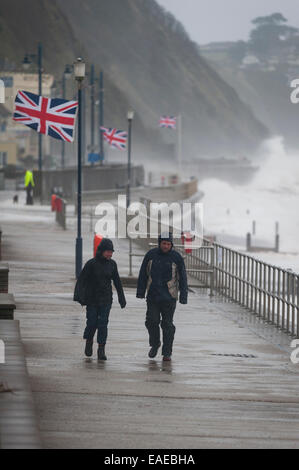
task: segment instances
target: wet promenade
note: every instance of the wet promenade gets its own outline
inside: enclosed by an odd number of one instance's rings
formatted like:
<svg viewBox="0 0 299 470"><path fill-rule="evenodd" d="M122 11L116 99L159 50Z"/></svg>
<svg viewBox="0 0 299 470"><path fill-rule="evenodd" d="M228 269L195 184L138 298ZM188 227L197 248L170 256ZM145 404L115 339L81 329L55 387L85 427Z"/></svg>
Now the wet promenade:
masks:
<svg viewBox="0 0 299 470"><path fill-rule="evenodd" d="M172 364L163 364L159 354L155 360L148 360L148 339L144 325L145 302L136 298L134 289L126 288L127 308L121 311L115 298L110 318L106 363L84 358L82 337L85 321L84 310L72 301L74 280L75 225L65 232L55 225L54 216L48 208L15 208L8 205L1 207L1 224L4 236L3 260L9 262L10 268L9 290L14 294L17 306L14 317L19 320L43 448L94 448L121 449L144 448L299 448L299 366L290 362L290 337L277 331L274 327L263 324L245 310L219 297L210 298L207 293L193 289L187 306L178 305L175 316L176 332ZM115 241L115 257L121 274L128 275L127 241ZM92 237L86 222L83 232L85 261L92 256ZM141 258L134 258L134 274L137 274Z"/></svg>

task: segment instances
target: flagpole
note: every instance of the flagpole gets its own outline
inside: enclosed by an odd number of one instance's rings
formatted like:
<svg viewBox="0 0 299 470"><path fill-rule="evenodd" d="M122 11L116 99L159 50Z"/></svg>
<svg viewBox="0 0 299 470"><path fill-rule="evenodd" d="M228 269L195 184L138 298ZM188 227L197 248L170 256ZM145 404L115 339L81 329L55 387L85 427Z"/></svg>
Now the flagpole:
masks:
<svg viewBox="0 0 299 470"><path fill-rule="evenodd" d="M43 197L43 190L42 169L42 135L40 132L38 135L38 163L40 182L40 202L42 205ZM39 41L38 46L38 74L39 94L41 101L42 99L42 72L43 74L42 65L42 45Z"/></svg>
<svg viewBox="0 0 299 470"><path fill-rule="evenodd" d="M71 69L69 64L66 64L64 72L62 78L62 98L65 99L66 99L66 80L70 78L72 74ZM65 169L65 142L66 141L62 140L62 148L61 153L62 151L61 165L62 169Z"/></svg>
<svg viewBox="0 0 299 470"><path fill-rule="evenodd" d="M65 167L65 142L66 141L62 140L62 147L61 152L62 150L61 161L61 166L63 170ZM65 99L66 95L66 82L65 73L64 71L62 78L62 98Z"/></svg>
<svg viewBox="0 0 299 470"><path fill-rule="evenodd" d="M128 121L128 175L127 196L127 209L128 209L131 203L131 152L132 130L132 123L134 116L134 112L133 110L129 110L127 115ZM133 276L132 269L132 240L130 234L131 233L128 233L129 241L129 276Z"/></svg>
<svg viewBox="0 0 299 470"><path fill-rule="evenodd" d="M82 83L78 81L78 177L77 208L77 229L76 252L76 278L78 279L80 273L82 268L82 246L81 223L81 203L82 179L82 119Z"/></svg>
<svg viewBox="0 0 299 470"><path fill-rule="evenodd" d="M182 117L180 113L177 118L177 161L179 177L180 177L182 169Z"/></svg>
<svg viewBox="0 0 299 470"><path fill-rule="evenodd" d="M94 85L95 81L94 72L94 64L91 64L90 73L90 109L91 113L90 120L90 132L91 130L90 139L90 152L94 154L94 131L95 111L94 106L95 102L94 95Z"/></svg>
<svg viewBox="0 0 299 470"><path fill-rule="evenodd" d="M101 161L101 165L104 161L104 151L103 138L103 134L100 127L104 126L104 82L103 71L100 72L99 91L99 126L100 130L99 139L100 155L102 160Z"/></svg>

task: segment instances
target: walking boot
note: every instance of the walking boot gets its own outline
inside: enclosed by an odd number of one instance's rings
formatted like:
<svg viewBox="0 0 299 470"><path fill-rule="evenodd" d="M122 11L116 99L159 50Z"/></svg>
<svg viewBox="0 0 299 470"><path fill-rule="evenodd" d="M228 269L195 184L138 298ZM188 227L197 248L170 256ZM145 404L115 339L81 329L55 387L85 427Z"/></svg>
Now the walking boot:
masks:
<svg viewBox="0 0 299 470"><path fill-rule="evenodd" d="M98 349L98 360L102 360L106 361L107 359L106 355L105 354L105 345L103 345L99 344Z"/></svg>
<svg viewBox="0 0 299 470"><path fill-rule="evenodd" d="M148 354L149 357L152 358L156 357L158 350L161 345L161 343L159 343L158 346L152 346Z"/></svg>
<svg viewBox="0 0 299 470"><path fill-rule="evenodd" d="M163 356L163 361L166 362L170 362L171 360L171 356Z"/></svg>
<svg viewBox="0 0 299 470"><path fill-rule="evenodd" d="M86 340L85 353L85 354L87 357L91 357L93 353L93 341L91 340Z"/></svg>

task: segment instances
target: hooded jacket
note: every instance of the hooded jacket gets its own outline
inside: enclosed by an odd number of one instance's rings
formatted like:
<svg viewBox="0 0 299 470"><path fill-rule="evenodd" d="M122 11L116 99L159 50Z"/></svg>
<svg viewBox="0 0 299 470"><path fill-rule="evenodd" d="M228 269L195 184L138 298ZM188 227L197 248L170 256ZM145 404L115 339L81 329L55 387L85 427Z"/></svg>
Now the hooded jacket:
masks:
<svg viewBox="0 0 299 470"><path fill-rule="evenodd" d="M170 233L170 236L159 236L159 247L152 249L145 255L139 274L137 288L137 298L144 298L147 291L147 300L155 302L165 301L168 302L177 300L179 296L180 303L187 304L188 289L187 278L184 261L181 255L172 248L169 252L165 253L160 249L160 244L162 240L166 240L172 242L172 237ZM177 294L180 290L180 295Z"/></svg>
<svg viewBox="0 0 299 470"><path fill-rule="evenodd" d="M33 178L33 173L31 171L27 170L25 174L24 181L25 186L26 188L31 184L32 188L33 187L35 186Z"/></svg>
<svg viewBox="0 0 299 470"><path fill-rule="evenodd" d="M78 302L82 305L86 305L95 306L112 304L113 299L112 288L112 280L117 291L119 304L123 308L126 306L126 301L119 276L116 262L111 259L109 260L103 257L103 252L107 250L114 251L112 241L108 239L103 239L97 249L96 256L88 261L81 272L77 281L75 288L73 300Z"/></svg>

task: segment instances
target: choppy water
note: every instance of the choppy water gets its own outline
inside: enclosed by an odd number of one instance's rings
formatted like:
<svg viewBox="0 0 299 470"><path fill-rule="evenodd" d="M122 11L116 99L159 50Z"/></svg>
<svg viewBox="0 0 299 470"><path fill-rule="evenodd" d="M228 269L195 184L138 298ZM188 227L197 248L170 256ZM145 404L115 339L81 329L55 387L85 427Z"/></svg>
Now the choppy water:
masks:
<svg viewBox="0 0 299 470"><path fill-rule="evenodd" d="M214 179L205 180L199 187L206 193L203 199L204 209L204 222L205 232L217 234L217 241L224 244L240 249L245 249L245 238L247 232L252 232L252 221L256 220L256 241L264 243L264 246L274 246L275 232L275 223L279 221L280 247L280 253L257 253L256 257L285 268L290 268L299 273L299 154L289 154L285 151L282 138L277 137L266 142L261 150L259 157L254 163L259 165L260 169L249 184L240 186L236 185L232 186L228 183Z"/></svg>

